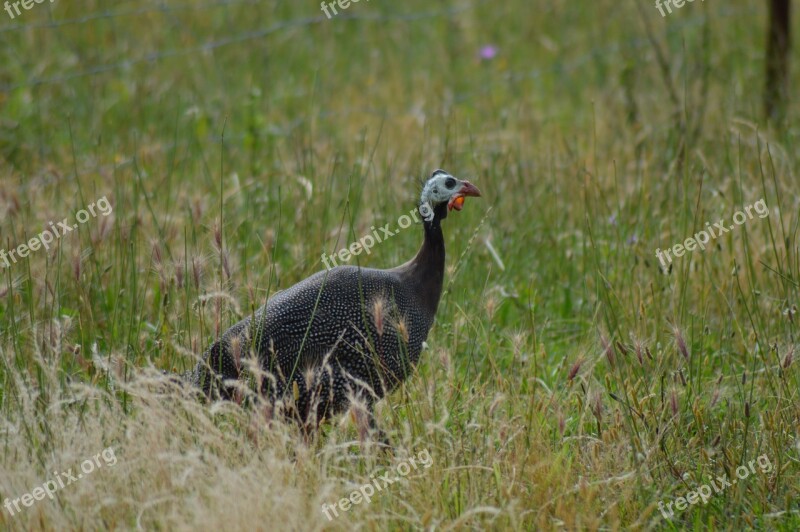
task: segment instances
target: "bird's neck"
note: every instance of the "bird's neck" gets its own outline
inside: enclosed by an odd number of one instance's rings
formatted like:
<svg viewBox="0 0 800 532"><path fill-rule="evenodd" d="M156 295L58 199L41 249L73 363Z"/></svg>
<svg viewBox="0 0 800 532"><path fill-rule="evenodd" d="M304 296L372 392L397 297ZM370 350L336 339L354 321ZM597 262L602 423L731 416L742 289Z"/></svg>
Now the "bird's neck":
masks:
<svg viewBox="0 0 800 532"><path fill-rule="evenodd" d="M425 305L431 313L435 314L441 295L443 282L445 262L445 248L444 239L441 227L441 220L447 216L447 204L440 204L434 211L433 220L424 222L424 239L422 245L414 259L408 265L408 273L422 290Z"/></svg>

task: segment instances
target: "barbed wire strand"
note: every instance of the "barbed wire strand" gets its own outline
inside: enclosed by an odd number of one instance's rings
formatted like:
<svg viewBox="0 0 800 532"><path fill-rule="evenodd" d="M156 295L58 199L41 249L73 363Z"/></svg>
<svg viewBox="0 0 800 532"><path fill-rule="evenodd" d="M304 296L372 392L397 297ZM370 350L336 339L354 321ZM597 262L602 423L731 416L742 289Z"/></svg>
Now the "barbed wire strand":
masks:
<svg viewBox="0 0 800 532"><path fill-rule="evenodd" d="M0 92L8 92L21 88L64 82L83 77L95 75L142 63L159 61L166 58L180 56L198 52L207 52L226 46L263 38L278 31L282 30L308 26L328 21L327 17L320 15L313 17L307 17L281 22L260 30L247 32L189 47L149 53L141 57L91 67L79 72L43 78L34 78L21 83L0 85ZM342 14L336 18L342 20L354 20L388 22L409 21L440 17L445 16L450 17L475 7L471 5L451 9L428 12L393 15L389 16L377 14ZM489 0L478 0L479 5Z"/></svg>
<svg viewBox="0 0 800 532"><path fill-rule="evenodd" d="M247 32L184 48L152 52L140 57L93 66L81 71L42 78L33 78L23 82L0 85L0 92L8 92L22 88L61 83L88 76L92 76L142 63L155 62L168 58L215 50L227 46L263 38L282 30L314 25L328 20L324 15L313 17L306 17L278 23L264 29ZM594 50L568 63L558 63L550 68L535 69L528 73L514 76L510 79L534 78L549 70L556 70L570 66L574 69L588 61L599 53L611 53L638 49L647 44L647 40L642 38L633 38L623 43L617 42L605 47ZM343 14L336 18L342 20L390 22L419 20L440 17L451 17L473 8L476 4L451 9L428 12L391 15L369 14ZM49 25L31 25L28 27L56 27L70 23L81 23L102 18L116 17L147 12L170 12L198 8L189 4L184 4L163 9L151 7L134 10L111 11L88 15L84 17L62 21L53 26ZM666 33L678 32L687 28L701 24L705 19L705 15L697 15L681 23L670 26ZM719 17L729 17L750 14L757 10L751 8L732 8L724 7ZM201 5L204 8L245 3L253 3L254 0L219 0ZM489 0L479 0L479 5Z"/></svg>

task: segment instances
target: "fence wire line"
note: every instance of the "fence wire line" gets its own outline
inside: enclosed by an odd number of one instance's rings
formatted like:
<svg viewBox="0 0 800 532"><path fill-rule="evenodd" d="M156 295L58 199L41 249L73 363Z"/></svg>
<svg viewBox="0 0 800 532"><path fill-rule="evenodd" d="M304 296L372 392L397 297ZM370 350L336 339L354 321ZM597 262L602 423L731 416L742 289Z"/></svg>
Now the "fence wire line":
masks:
<svg viewBox="0 0 800 532"><path fill-rule="evenodd" d="M649 41L644 38L634 38L624 42L620 41L579 56L572 60L558 63L549 67L538 68L524 74L511 74L496 79L473 91L456 95L455 100L459 104L491 91L497 83L539 78L544 73L557 71L570 72L585 64L599 54L612 53L634 50L648 45ZM348 116L355 113L371 114L385 118L392 118L406 115L407 113L390 114L384 109L368 107L331 111L322 111L314 117L329 118L335 116ZM135 154L109 165L93 166L90 170L78 171L78 175L86 175L87 173L109 171L132 164L137 156ZM23 190L37 184L45 186L61 180L53 175L32 180L20 185ZM154 151L165 152L186 147L191 141L185 140L159 145ZM751 8L725 8L721 16L730 17L740 15L751 15L755 10ZM679 26L669 29L670 33L701 24L705 20L703 16L696 16ZM312 118L299 117L286 125L287 134ZM230 134L226 136L228 141L240 140L241 135ZM218 144L219 138L210 134L207 142ZM672 127L671 120L654 129Z"/></svg>
<svg viewBox="0 0 800 532"><path fill-rule="evenodd" d="M226 46L263 38L281 30L314 25L329 20L321 15L314 17L306 17L278 23L263 29L239 34L189 47L162 51L151 52L141 57L93 66L82 71L42 78L34 78L20 83L0 85L0 92L9 92L17 89L64 82L83 77L96 75L142 63L153 62L168 58L200 52L208 52ZM258 3L258 0L217 0L206 4L183 4L171 7L149 7L132 10L107 11L88 15L84 17L44 24L33 24L26 27L50 28L105 18L118 17L153 12L165 13L229 5ZM343 20L354 20L386 22L409 21L440 17L444 16L451 17L488 1L478 0L476 4L443 10L428 12L386 16L377 14L342 14L336 18ZM618 52L622 50L635 50L648 43L641 37L627 40L627 45L623 47L621 41L602 48L609 52ZM702 23L707 18L705 14L693 16L681 24L671 25L667 30L668 35ZM557 70L576 61L572 61L551 68L535 69L527 74L514 76L508 80L523 78L535 78L548 70ZM720 17L729 17L746 13L750 14L758 11L752 8L733 8L723 7ZM598 55L599 50L595 50L582 57L581 64ZM579 66L573 64L572 68Z"/></svg>
<svg viewBox="0 0 800 532"><path fill-rule="evenodd" d="M225 46L262 38L281 30L314 25L328 20L326 16L320 15L313 17L305 17L278 23L264 29L238 34L218 40L206 42L196 46L149 53L141 57L91 67L83 71L62 75L36 79L31 79L21 83L0 85L0 92L9 92L20 88L57 83L87 76L95 75L140 63L153 62L166 58L190 54L197 52L208 52ZM357 20L373 22L387 22L410 21L441 17L442 16L451 17L490 0L478 0L475 4L444 10L386 16L378 14L342 14L336 19L345 20ZM222 0L229 3L240 2L247 2L252 0ZM93 18L103 18L101 13ZM114 12L118 16L122 16L122 12Z"/></svg>

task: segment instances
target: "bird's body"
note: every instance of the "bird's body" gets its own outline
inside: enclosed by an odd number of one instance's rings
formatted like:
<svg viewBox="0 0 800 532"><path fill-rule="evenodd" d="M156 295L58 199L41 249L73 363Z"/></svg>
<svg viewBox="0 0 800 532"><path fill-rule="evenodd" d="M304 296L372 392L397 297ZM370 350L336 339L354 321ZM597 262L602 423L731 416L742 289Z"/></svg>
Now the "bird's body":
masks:
<svg viewBox="0 0 800 532"><path fill-rule="evenodd" d="M288 414L307 426L314 426L321 420L342 412L354 402L362 402L371 414L373 404L394 389L409 376L419 359L423 344L433 323L442 290L445 260L444 241L440 224L450 208L460 209L464 195L479 195L477 189L467 182L456 180L442 171L436 171L431 179L459 181L464 187L449 192L444 202L429 201L423 190L422 205L433 205L424 223L425 235L423 244L415 258L399 267L387 270L342 266L319 272L270 298L256 313L228 329L207 351L202 362L191 373L191 380L209 396L219 395L229 399L236 395L234 381L241 379L248 355L254 354L265 377L261 378L260 391L274 403L283 402ZM453 208L453 199L462 198Z"/></svg>

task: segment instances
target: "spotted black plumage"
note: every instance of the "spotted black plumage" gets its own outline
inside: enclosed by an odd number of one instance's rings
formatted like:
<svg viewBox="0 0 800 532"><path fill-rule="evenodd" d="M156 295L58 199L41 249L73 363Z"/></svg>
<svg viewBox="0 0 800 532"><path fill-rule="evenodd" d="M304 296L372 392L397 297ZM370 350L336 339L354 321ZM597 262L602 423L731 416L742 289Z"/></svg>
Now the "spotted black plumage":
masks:
<svg viewBox="0 0 800 532"><path fill-rule="evenodd" d="M261 379L260 391L273 402L290 406L285 411L304 425L314 426L321 420L345 411L354 400L363 402L371 416L372 405L394 389L409 376L419 359L422 346L434 321L442 289L445 260L445 247L440 223L452 207L460 211L464 196L478 196L481 192L467 181L458 180L439 169L426 182L421 196L420 211L424 216L424 241L415 258L400 266L387 270L342 266L320 272L273 296L253 315L232 326L206 352L202 360L189 375L193 383L201 388L205 395L235 398L235 382L242 377L246 358L252 351L266 376Z"/></svg>

